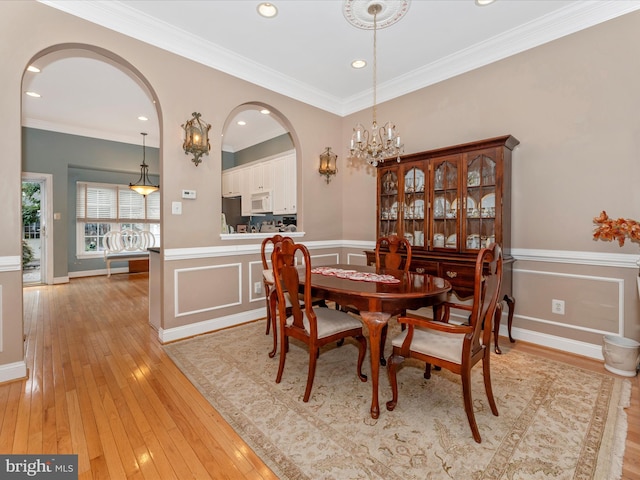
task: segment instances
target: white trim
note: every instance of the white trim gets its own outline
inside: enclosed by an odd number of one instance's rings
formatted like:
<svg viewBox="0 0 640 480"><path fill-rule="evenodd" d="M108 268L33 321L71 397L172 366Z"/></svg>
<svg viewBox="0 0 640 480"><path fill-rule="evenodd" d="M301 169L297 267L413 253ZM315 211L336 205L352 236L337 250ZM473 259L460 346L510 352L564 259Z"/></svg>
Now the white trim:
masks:
<svg viewBox="0 0 640 480"><path fill-rule="evenodd" d="M523 319L539 323L542 323L585 332L608 334L615 333L620 336L624 336L624 307L625 303L624 290L624 279L586 275L539 271L534 270L514 269L513 272L518 273L533 274L578 279L615 283L618 285L618 332L611 332L573 325L542 319L535 317L531 317L515 314L514 317Z"/></svg>
<svg viewBox="0 0 640 480"><path fill-rule="evenodd" d="M161 343L166 343L188 338L198 335L209 333L220 329L238 325L263 318L266 318L266 305L265 307L230 315L168 329L159 328L158 332L158 336Z"/></svg>
<svg viewBox="0 0 640 480"><path fill-rule="evenodd" d="M602 349L602 344L593 344L528 330L516 327L512 327L512 335L515 340L519 340L546 347L583 356L594 359L603 360ZM501 322L500 333L501 337L508 337L508 331L506 322ZM505 346L505 340L501 339L501 345Z"/></svg>
<svg viewBox="0 0 640 480"><path fill-rule="evenodd" d="M21 256L0 256L0 272L20 271L22 270L21 261Z"/></svg>
<svg viewBox="0 0 640 480"><path fill-rule="evenodd" d="M367 89L354 96L342 99L212 43L139 12L122 1L96 2L73 2L57 0L38 0L44 4L210 67L252 83L259 81L262 87L338 115L345 116L362 110L371 106L371 90ZM639 9L640 2L612 0L608 1L588 1L575 2L537 20L518 27L393 80L377 86L378 104L461 74Z"/></svg>
<svg viewBox="0 0 640 480"><path fill-rule="evenodd" d="M238 241L254 239L261 239L269 238L275 235L278 232L264 232L262 233L259 232L255 233L242 233L224 234L220 234L221 240L226 241ZM292 238L301 238L305 236L305 232L279 232L284 236L288 236Z"/></svg>
<svg viewBox="0 0 640 480"><path fill-rule="evenodd" d="M558 263L588 265L614 267L631 268L638 268L637 262L640 257L639 255L578 251L525 249L511 248L511 255L518 260Z"/></svg>
<svg viewBox="0 0 640 480"><path fill-rule="evenodd" d="M239 255L245 255L260 254L261 248L261 244L237 244L231 245L187 248L165 249L163 251L165 261L172 261L232 256ZM310 250L333 248L346 248L369 249L375 248L375 242L367 241L333 240L327 240L325 241L311 241L303 243ZM242 234L243 238L267 238L274 234ZM236 239L238 238L238 234L228 234Z"/></svg>
<svg viewBox="0 0 640 480"><path fill-rule="evenodd" d="M21 361L2 365L0 365L0 383L2 383L16 380L28 378L28 370L25 361Z"/></svg>
<svg viewBox="0 0 640 480"><path fill-rule="evenodd" d="M174 317L177 318L184 316L210 311L233 306L242 305L242 263L235 263L233 264L217 265L198 267L183 268L174 270ZM238 273L238 301L233 303L218 305L214 307L205 308L197 310L182 312L181 314L178 300L179 298L179 287L180 283L178 277L180 273L201 270L211 270L229 267L237 267Z"/></svg>
<svg viewBox="0 0 640 480"><path fill-rule="evenodd" d="M640 255L581 251L526 249L512 248L510 253L516 260L557 263L629 268L637 269ZM166 261L171 261L243 255L259 254L261 247L260 243L202 247L166 249L162 250ZM371 250L375 248L375 241L355 240L323 240L304 242L309 250L333 248L345 248L363 250ZM242 239L264 239L274 234L241 234ZM239 234L229 234L224 236L238 240ZM291 234L297 236L304 235L304 231ZM349 253L348 255L359 255L364 256L363 254ZM0 266L2 258L0 256Z"/></svg>
<svg viewBox="0 0 640 480"><path fill-rule="evenodd" d="M249 276L249 303L260 301L264 301L266 297L264 294L264 287L263 278L261 274L259 280L254 280L253 275L254 267L257 263L260 267L260 273L263 270L262 265L262 261L261 259L258 261L254 261L248 262ZM254 297L254 284L259 281L261 284L261 291L263 295L260 297Z"/></svg>

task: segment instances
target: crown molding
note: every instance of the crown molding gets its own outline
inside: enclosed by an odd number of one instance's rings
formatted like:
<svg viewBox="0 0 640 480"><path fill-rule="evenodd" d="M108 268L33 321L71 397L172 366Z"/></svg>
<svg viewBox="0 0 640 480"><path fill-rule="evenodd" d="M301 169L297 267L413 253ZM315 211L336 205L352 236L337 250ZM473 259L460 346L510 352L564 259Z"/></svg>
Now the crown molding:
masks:
<svg viewBox="0 0 640 480"><path fill-rule="evenodd" d="M257 84L270 90L337 115L344 116L371 107L372 89L368 89L354 96L342 99L291 78L212 43L196 39L190 33L142 14L121 1L112 0L108 2L88 1L37 0L41 3L218 70L251 83ZM602 1L590 0L578 2L560 9L535 21L509 31L393 80L378 85L377 94L379 104L390 100L562 37L640 9L640 2L628 0L612 0Z"/></svg>

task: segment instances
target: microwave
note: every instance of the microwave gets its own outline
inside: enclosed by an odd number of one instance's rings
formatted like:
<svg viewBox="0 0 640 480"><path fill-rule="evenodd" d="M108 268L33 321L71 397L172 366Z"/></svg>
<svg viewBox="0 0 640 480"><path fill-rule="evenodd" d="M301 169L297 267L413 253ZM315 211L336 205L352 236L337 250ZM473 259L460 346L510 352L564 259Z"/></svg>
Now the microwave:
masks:
<svg viewBox="0 0 640 480"><path fill-rule="evenodd" d="M267 213L273 211L272 202L272 195L270 191L266 191L262 192L251 194L251 213Z"/></svg>

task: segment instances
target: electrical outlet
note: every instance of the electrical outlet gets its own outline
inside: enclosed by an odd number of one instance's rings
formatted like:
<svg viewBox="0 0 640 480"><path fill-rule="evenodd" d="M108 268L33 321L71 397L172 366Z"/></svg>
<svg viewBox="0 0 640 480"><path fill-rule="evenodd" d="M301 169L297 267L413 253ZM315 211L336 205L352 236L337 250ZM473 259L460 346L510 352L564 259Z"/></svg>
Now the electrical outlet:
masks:
<svg viewBox="0 0 640 480"><path fill-rule="evenodd" d="M254 285L254 293L257 294L261 294L262 292L262 282L255 282Z"/></svg>
<svg viewBox="0 0 640 480"><path fill-rule="evenodd" d="M553 299L552 302L552 313L560 315L564 315L565 313L565 302L562 300Z"/></svg>

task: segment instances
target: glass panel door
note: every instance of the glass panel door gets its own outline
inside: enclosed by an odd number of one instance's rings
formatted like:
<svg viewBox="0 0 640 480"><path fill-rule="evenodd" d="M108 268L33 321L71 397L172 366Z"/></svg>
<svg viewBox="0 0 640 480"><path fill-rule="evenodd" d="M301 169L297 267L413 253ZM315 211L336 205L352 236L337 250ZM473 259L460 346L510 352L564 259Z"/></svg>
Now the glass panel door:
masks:
<svg viewBox="0 0 640 480"><path fill-rule="evenodd" d="M397 168L385 172L379 176L380 180L379 191L380 191L379 208L379 229L378 227L379 236L384 237L394 234L398 234L400 200L398 194L398 177Z"/></svg>
<svg viewBox="0 0 640 480"><path fill-rule="evenodd" d="M425 174L424 170L417 167L409 168L404 175L404 191L403 214L403 229L404 235L412 246L419 247L424 247L425 225Z"/></svg>
<svg viewBox="0 0 640 480"><path fill-rule="evenodd" d="M431 203L432 219L433 228L431 229L432 235L431 244L434 249L444 248L447 249L456 249L458 244L457 233L458 199L459 195L458 186L458 164L457 158L440 161L434 164L433 193L433 199Z"/></svg>
<svg viewBox="0 0 640 480"><path fill-rule="evenodd" d="M495 242L496 193L496 161L485 153L467 159L466 170L466 194L467 204L465 214L465 249L470 250L477 250Z"/></svg>

